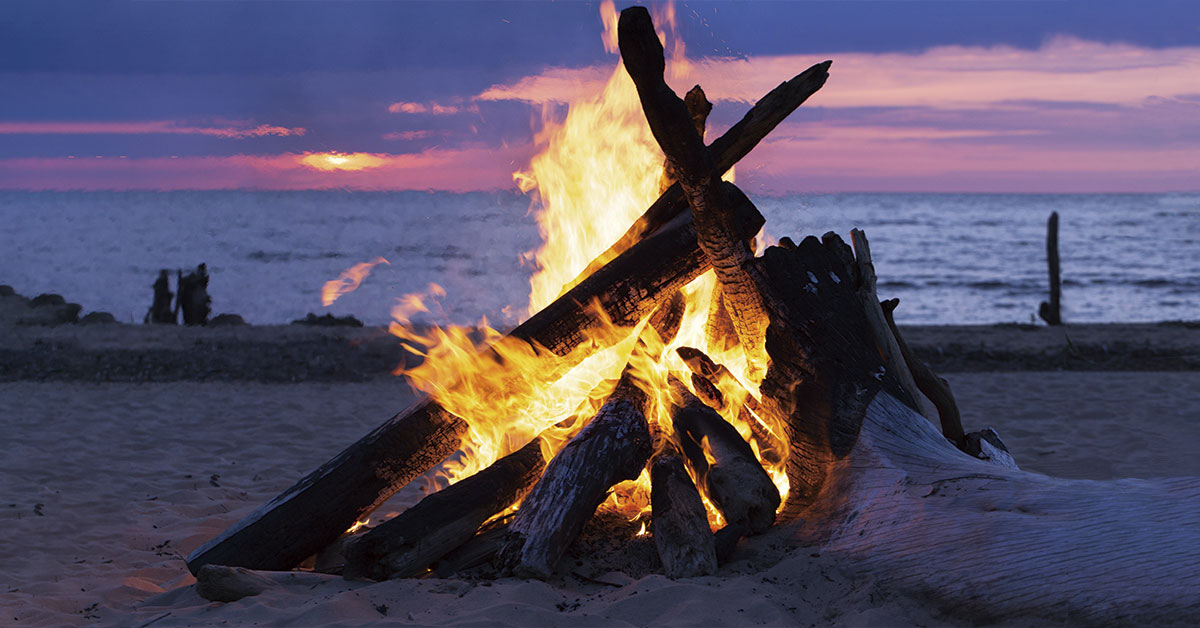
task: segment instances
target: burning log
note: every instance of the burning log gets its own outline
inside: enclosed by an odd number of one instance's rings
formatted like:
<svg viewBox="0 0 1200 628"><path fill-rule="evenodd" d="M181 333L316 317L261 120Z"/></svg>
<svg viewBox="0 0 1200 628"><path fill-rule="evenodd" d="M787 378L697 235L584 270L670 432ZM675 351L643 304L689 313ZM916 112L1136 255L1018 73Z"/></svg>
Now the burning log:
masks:
<svg viewBox="0 0 1200 628"><path fill-rule="evenodd" d="M470 539L485 521L520 500L538 479L545 467L541 438L537 438L517 451L502 458L478 473L428 496L398 516L377 526L348 545L344 573L347 578L366 578L380 580L418 575L435 561Z"/></svg>
<svg viewBox="0 0 1200 628"><path fill-rule="evenodd" d="M417 401L269 502L198 549L188 558L188 568L194 572L206 563L274 570L290 569L329 544L410 481L435 466L457 449L468 424L428 398ZM596 343L598 334L591 333L608 325L633 326L709 267L706 257L697 247L695 230L688 216L681 216L678 222L639 242L512 331L505 342L523 342L546 349L557 372L584 356L571 352L583 342ZM748 201L737 207L742 232L747 238L761 228L763 219Z"/></svg>
<svg viewBox="0 0 1200 628"><path fill-rule="evenodd" d="M684 102L699 136L703 139L705 132L706 120L713 107L712 103L708 101L705 94L700 86L696 85L685 95ZM665 193L675 181L675 177L668 162L665 162L659 185L659 195Z"/></svg>
<svg viewBox="0 0 1200 628"><path fill-rule="evenodd" d="M672 420L683 452L709 496L729 523L744 526L750 534L762 533L773 525L781 499L778 489L756 458L752 449L732 425L680 385L675 388L685 401L672 412Z"/></svg>
<svg viewBox="0 0 1200 628"><path fill-rule="evenodd" d="M726 410L728 402L720 387L725 386L739 391L745 400L738 409L738 419L749 427L752 437L759 448L759 454L765 462L775 464L781 461L786 452L786 446L759 415L758 401L724 365L717 364L706 354L698 349L684 346L676 349L677 353L692 372L692 381L695 392L706 403L719 410Z"/></svg>
<svg viewBox="0 0 1200 628"><path fill-rule="evenodd" d="M523 577L548 578L553 572L556 564L614 485L621 481L637 479L651 455L651 438L645 415L646 394L624 377L616 389L589 423L549 462L543 475L523 502L510 526L507 538L497 557L498 566L504 571Z"/></svg>
<svg viewBox="0 0 1200 628"><path fill-rule="evenodd" d="M663 564L665 574L672 579L715 574L717 567L717 554L714 536L709 527L705 508L696 486L685 468L683 459L674 446L668 445L665 450L655 455L650 465L652 522L652 533L657 552Z"/></svg>

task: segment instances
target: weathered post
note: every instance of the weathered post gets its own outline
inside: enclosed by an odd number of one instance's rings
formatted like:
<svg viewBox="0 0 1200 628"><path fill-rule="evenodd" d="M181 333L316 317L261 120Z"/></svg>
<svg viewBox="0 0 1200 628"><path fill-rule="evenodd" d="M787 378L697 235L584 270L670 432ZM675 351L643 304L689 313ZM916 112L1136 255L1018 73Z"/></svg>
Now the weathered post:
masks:
<svg viewBox="0 0 1200 628"><path fill-rule="evenodd" d="M1058 250L1058 212L1052 212L1049 218L1047 236L1047 258L1049 270L1050 291L1049 302L1041 302L1039 309L1039 316L1048 324L1053 326L1062 324L1060 305L1061 295L1061 285L1060 266Z"/></svg>

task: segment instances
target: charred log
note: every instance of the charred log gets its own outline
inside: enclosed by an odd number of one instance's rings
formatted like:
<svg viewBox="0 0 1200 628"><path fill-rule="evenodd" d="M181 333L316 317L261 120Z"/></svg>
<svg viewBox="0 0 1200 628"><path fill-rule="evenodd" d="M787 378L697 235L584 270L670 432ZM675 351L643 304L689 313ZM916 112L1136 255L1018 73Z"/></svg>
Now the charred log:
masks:
<svg viewBox="0 0 1200 628"><path fill-rule="evenodd" d="M483 470L425 498L396 517L377 526L348 545L344 573L347 578L367 578L379 580L419 575L432 563L471 538L485 521L520 500L535 483L545 467L542 451L542 441L539 437L517 451L502 458Z"/></svg>
<svg viewBox="0 0 1200 628"><path fill-rule="evenodd" d="M685 390L679 389L679 393L684 399L683 405L673 410L672 421L683 453L711 499L729 523L742 525L752 534L762 533L773 525L781 499L778 489L756 458L752 449L736 430L717 413Z"/></svg>

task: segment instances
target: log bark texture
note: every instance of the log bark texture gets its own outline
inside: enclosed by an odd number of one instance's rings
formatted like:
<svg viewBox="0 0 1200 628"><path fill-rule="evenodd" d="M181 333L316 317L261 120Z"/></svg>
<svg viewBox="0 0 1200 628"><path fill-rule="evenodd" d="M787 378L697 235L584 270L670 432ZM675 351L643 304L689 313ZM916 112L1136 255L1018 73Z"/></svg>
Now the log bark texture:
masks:
<svg viewBox="0 0 1200 628"><path fill-rule="evenodd" d="M752 438L758 446L760 458L771 464L779 463L787 453L786 444L775 431L773 427L768 425L759 414L758 402L725 366L715 363L708 355L697 349L685 346L677 348L677 353L692 372L693 388L698 396L706 403L720 411L725 410L730 402L721 390L722 386L739 389L745 400L737 410L739 420L749 426Z"/></svg>
<svg viewBox="0 0 1200 628"><path fill-rule="evenodd" d="M651 455L651 438L645 415L646 395L630 383L622 381L591 421L565 445L547 466L544 474L525 499L509 527L508 535L497 557L498 568L521 577L549 578L563 554L605 498L610 488L621 481L637 479Z"/></svg>
<svg viewBox="0 0 1200 628"><path fill-rule="evenodd" d="M468 424L426 397L398 414L288 489L202 546L187 558L192 573L207 563L271 570L288 570L334 541L357 521L374 510L398 490L457 450ZM564 358L583 342L593 342L594 331L605 327L604 317L618 325L633 326L710 266L698 247L694 228L688 216L681 216L675 224L638 243L512 331L507 342L524 342L546 349L548 369L560 370L574 365ZM762 217L749 203L738 205L740 227L748 237L762 228ZM603 315L596 313L594 304L598 302Z"/></svg>
<svg viewBox="0 0 1200 628"><path fill-rule="evenodd" d="M545 467L542 451L542 439L537 438L519 450L500 459L482 471L428 496L396 517L377 526L348 545L345 551L346 560L344 573L347 578L368 578L376 580L414 576L423 572L430 564L469 540L487 520L524 497L540 476Z"/></svg>
<svg viewBox="0 0 1200 628"><path fill-rule="evenodd" d="M683 457L673 446L655 455L650 466L652 522L652 533L657 552L663 564L665 574L672 579L715 574L718 566L714 536L708 524L707 513L697 488L686 470Z"/></svg>

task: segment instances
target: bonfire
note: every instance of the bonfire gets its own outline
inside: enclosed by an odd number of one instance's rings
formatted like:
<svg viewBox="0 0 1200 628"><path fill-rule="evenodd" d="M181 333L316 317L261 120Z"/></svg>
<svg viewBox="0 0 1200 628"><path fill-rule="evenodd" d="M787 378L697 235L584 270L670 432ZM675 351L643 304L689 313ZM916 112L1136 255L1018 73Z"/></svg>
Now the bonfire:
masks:
<svg viewBox="0 0 1200 628"><path fill-rule="evenodd" d="M815 64L762 97L738 123L706 146L703 137L710 106L698 85L681 100L665 82L665 52L647 10L636 7L609 16L623 61L589 121L618 120L613 127L595 128L574 117L547 133L598 135L623 148L655 144L662 150L620 156L621 168L590 163L604 186L579 186L583 173L554 171L564 161L550 149L519 180L546 204L544 248L531 300L532 316L506 334L488 330L481 341L461 328L425 330L403 323L426 303L415 295L399 306L393 331L424 352L423 364L403 372L427 395L198 550L187 559L204 595L229 600L254 592L265 577L248 570L290 570L321 554L317 568L369 579L447 575L487 562L504 575L551 579L567 549L599 508L621 513L653 538L664 574L676 578L714 574L743 538L783 527L789 541L862 564L885 580L933 595L989 618L1032 613L1099 620L1152 619L1195 606L1200 480L1100 482L1053 479L1019 470L993 432L964 434L947 384L910 354L891 317L896 301L879 301L867 237L855 229L849 246L834 233L766 246L754 240L765 222L747 195L722 177L779 123L825 84L831 62ZM365 523L387 498L441 464L436 490L402 514L373 525ZM622 99L644 113L648 130L620 115ZM606 216L597 207L640 205L641 214ZM1166 570L1171 578L1140 575L1148 567Z"/></svg>

